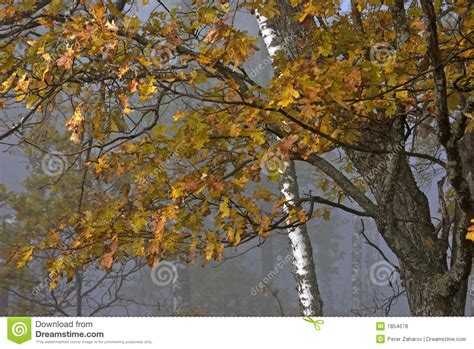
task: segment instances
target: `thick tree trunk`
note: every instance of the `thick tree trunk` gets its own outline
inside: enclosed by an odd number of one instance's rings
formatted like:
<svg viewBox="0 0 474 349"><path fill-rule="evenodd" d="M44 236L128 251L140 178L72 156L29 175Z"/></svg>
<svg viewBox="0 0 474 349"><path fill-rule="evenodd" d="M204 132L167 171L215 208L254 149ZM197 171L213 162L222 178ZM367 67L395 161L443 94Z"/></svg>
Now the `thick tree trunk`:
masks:
<svg viewBox="0 0 474 349"><path fill-rule="evenodd" d="M443 92L445 82L442 64L438 64L439 53L435 52L431 57L436 70L436 103L438 116L438 123L442 129L440 141L448 155L448 180L455 189L459 204L463 211L459 216L460 227L453 230L453 250L451 267L447 264L448 238L439 238L431 221L429 202L426 196L419 188L411 170L408 156L399 153L403 149L404 129L404 110L399 110L400 117L391 119L384 115L374 119L362 132L357 145L361 148L394 150L390 153L381 153L355 151L349 148L344 149L360 175L363 176L376 200L376 205L351 185L345 177L323 159L314 156L310 162L319 168L339 184L350 188L348 195L353 197L365 209L370 211L383 238L399 259L401 279L406 290L411 310L414 315L463 315L468 276L471 266L471 249L465 239L465 225L467 218L472 216L472 190L470 200L466 194L467 188L458 169L472 167L467 161L462 164L455 144L448 142L445 136L449 134L449 123ZM280 12L279 16L265 22L263 33L275 48L285 45L285 38L294 45L289 45L289 53L285 55L289 60L303 49L294 46L304 46L304 40L296 40L303 38L307 29L315 26L313 19L308 17L301 24L295 21L296 9L292 8L288 0L276 0L276 6ZM402 44L408 37L409 33L402 2L397 0L391 9L397 32L397 43ZM438 50L437 39L432 34L429 38L428 47L431 53L434 49ZM432 32L436 32L435 20L431 19L428 26ZM422 1L424 6L430 1Z"/></svg>
<svg viewBox="0 0 474 349"><path fill-rule="evenodd" d="M468 278L463 279L460 284L458 291L451 295L446 296L439 293L439 280L436 274L433 276L432 270L422 270L414 272L407 268L404 268L401 277L406 290L412 315L419 316L464 316L467 292Z"/></svg>
<svg viewBox="0 0 474 349"><path fill-rule="evenodd" d="M474 193L474 164L474 142L474 132L467 132L463 137L461 141L461 145L460 150L462 162L464 164L470 164L470 166L464 166L464 170L463 175L466 179L469 185L470 191L472 193ZM470 300L470 306L471 316L474 316L474 256L471 262L471 271L470 276L467 287ZM461 108L470 113L474 112L474 96L470 96L461 106Z"/></svg>
<svg viewBox="0 0 474 349"><path fill-rule="evenodd" d="M400 260L400 276L406 291L412 315L447 316L463 315L467 289L468 273L459 276L460 281L448 290L441 277L449 271L446 258L447 242L439 239L432 224L428 201L425 195L419 188L409 166L407 158L394 151L390 154L378 155L362 152L357 152L347 149L346 151L359 173L363 176L381 209L382 214L375 218L377 227L387 243ZM362 137L359 142L365 146L372 147L389 145L396 149L400 138L396 136L401 130L399 121L383 122L376 126L372 125L370 131L362 133Z"/></svg>

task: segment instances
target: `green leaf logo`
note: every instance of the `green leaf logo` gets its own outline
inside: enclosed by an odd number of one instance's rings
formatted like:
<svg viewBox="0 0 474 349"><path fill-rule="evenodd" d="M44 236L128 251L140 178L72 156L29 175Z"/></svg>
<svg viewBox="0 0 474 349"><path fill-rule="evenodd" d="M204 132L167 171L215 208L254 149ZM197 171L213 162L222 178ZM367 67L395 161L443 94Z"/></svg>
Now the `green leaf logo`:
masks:
<svg viewBox="0 0 474 349"><path fill-rule="evenodd" d="M11 317L7 319L7 337L9 340L18 344L21 344L27 341L31 340L32 336L31 322L31 317Z"/></svg>
<svg viewBox="0 0 474 349"><path fill-rule="evenodd" d="M305 321L313 324L314 328L318 331L321 329L321 325L325 324L324 323L324 320L318 319L319 320L315 320L309 317L303 318L304 322Z"/></svg>

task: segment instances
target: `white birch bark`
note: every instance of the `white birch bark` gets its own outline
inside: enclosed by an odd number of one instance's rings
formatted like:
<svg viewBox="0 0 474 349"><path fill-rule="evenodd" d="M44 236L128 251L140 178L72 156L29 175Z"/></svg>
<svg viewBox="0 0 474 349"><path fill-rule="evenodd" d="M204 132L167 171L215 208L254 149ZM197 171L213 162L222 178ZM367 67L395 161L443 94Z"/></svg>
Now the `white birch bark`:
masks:
<svg viewBox="0 0 474 349"><path fill-rule="evenodd" d="M303 316L319 316L323 314L322 306L322 302L317 282L312 246L307 229L307 224L288 229L288 236L293 257L294 277L296 282L301 312ZM284 210L287 214L290 206L300 199L295 166L294 161L289 161L287 169L283 176L281 190L288 204L284 206ZM291 220L288 220L289 225Z"/></svg>
<svg viewBox="0 0 474 349"><path fill-rule="evenodd" d="M322 302L319 291L317 282L311 242L308 233L306 224L288 229L288 233L290 245L293 257L294 275L296 281L301 313L304 316L319 316L323 314L322 307ZM299 200L299 191L295 165L293 161L288 161L286 170L282 175L282 179L280 185L282 194L285 196L287 204L284 208L285 213L288 213L289 208ZM256 16L263 40L267 48L271 60L273 60L277 52L283 49L280 44L276 44L278 38L275 30L268 25L268 20L257 12ZM286 223L292 223L290 217Z"/></svg>

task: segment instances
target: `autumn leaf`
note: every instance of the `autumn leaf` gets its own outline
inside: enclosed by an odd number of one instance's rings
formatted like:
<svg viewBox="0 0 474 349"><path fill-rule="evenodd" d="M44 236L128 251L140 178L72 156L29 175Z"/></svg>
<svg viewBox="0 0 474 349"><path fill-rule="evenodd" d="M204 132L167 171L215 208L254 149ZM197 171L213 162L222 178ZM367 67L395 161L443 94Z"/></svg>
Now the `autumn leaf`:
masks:
<svg viewBox="0 0 474 349"><path fill-rule="evenodd" d="M16 76L16 72L11 75L4 81L3 80L2 86L1 93L4 93L8 91L11 87Z"/></svg>
<svg viewBox="0 0 474 349"><path fill-rule="evenodd" d="M229 199L228 197L224 197L223 201L220 203L219 208L221 213L221 217L224 218L229 216L230 212L228 204L229 203Z"/></svg>
<svg viewBox="0 0 474 349"><path fill-rule="evenodd" d="M31 260L32 259L34 247L32 246L27 246L23 248L22 248L19 254L18 260L17 263L17 268L21 268L25 266L27 262Z"/></svg>
<svg viewBox="0 0 474 349"><path fill-rule="evenodd" d="M76 106L75 111L72 117L66 122L66 126L68 130L71 134L70 139L75 145L81 143L84 134L85 128L84 129L85 121L82 112L83 103L81 103Z"/></svg>
<svg viewBox="0 0 474 349"><path fill-rule="evenodd" d="M108 19L105 25L105 27L111 31L115 32L119 30L119 29L116 25L114 20L110 21Z"/></svg>
<svg viewBox="0 0 474 349"><path fill-rule="evenodd" d="M121 94L118 97L123 107L123 110L122 110L124 114L129 114L134 111L133 110L129 108L128 109L129 102L128 98L125 95Z"/></svg>
<svg viewBox="0 0 474 349"><path fill-rule="evenodd" d="M471 219L470 221L471 225L468 227L468 231L466 235L466 239L470 240L474 242L474 219Z"/></svg>
<svg viewBox="0 0 474 349"><path fill-rule="evenodd" d="M145 100L149 98L151 94L155 93L157 90L156 86L154 86L155 81L155 77L149 76L146 80L142 80L142 82L138 87L140 99Z"/></svg>
<svg viewBox="0 0 474 349"><path fill-rule="evenodd" d="M104 255L103 256L102 261L102 265L105 270L110 270L113 264L115 255L116 255L118 248L118 243L115 239L110 242L110 244L106 246Z"/></svg>
<svg viewBox="0 0 474 349"><path fill-rule="evenodd" d="M129 91L132 93L136 92L138 89L139 83L134 79L130 81L128 85Z"/></svg>
<svg viewBox="0 0 474 349"><path fill-rule="evenodd" d="M187 113L183 111L179 111L173 115L173 119L176 121L178 121L183 118L186 114Z"/></svg>
<svg viewBox="0 0 474 349"><path fill-rule="evenodd" d="M411 23L411 27L416 30L423 30L424 26L423 20L422 19L418 19L416 20Z"/></svg>
<svg viewBox="0 0 474 349"><path fill-rule="evenodd" d="M67 48L62 54L56 61L56 64L61 67L62 67L67 70L68 69L72 67L75 54L74 50L71 48Z"/></svg>
<svg viewBox="0 0 474 349"><path fill-rule="evenodd" d="M280 96L280 100L278 101L277 105L281 107L286 107L295 101L295 99L300 97L300 93L291 86L287 86L283 91Z"/></svg>

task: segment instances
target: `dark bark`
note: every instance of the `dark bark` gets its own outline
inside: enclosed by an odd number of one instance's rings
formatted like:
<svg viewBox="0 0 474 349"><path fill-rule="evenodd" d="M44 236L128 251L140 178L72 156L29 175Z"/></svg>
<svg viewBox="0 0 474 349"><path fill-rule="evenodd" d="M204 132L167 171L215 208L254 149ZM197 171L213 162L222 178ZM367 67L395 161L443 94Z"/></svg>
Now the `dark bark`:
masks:
<svg viewBox="0 0 474 349"><path fill-rule="evenodd" d="M6 316L8 313L9 297L9 293L8 289L0 286L0 316Z"/></svg>
<svg viewBox="0 0 474 349"><path fill-rule="evenodd" d="M414 272L408 268L401 268L402 272L401 276L408 296L408 300L412 315L421 316L464 316L467 288L467 277L459 282L459 286L457 291L447 296L440 294L437 274L432 270L423 270Z"/></svg>
<svg viewBox="0 0 474 349"><path fill-rule="evenodd" d="M398 257L400 264L400 276L406 291L412 315L448 316L463 315L468 277L468 269L464 269L455 285L448 290L448 286L444 280L444 276L448 273L448 266L446 261L447 245L445 241L438 239L435 229L431 221L428 199L419 188L409 166L407 158L396 154L376 155L369 153L356 152L346 149L347 154L360 174L364 177L376 199L379 207L379 214L374 218L379 231L388 245ZM374 142L385 145L390 145L395 149L397 143L396 139L385 136L397 127L395 122L379 124L363 134L360 143L370 147ZM400 159L397 166L390 169L390 164L397 155ZM391 178L390 171L394 171L396 175Z"/></svg>
<svg viewBox="0 0 474 349"><path fill-rule="evenodd" d="M376 200L376 205L349 182L344 175L316 154L312 154L307 161L311 163L332 179L367 212L371 214L381 235L399 259L400 267L400 276L406 291L412 315L451 316L464 314L468 276L471 266L472 246L465 238L465 228L468 217L472 217L472 193L463 177L466 168L472 167L472 162L462 159L459 149L459 139L451 134L446 99L446 80L442 66L440 65L435 23L429 1L422 1L425 12L428 12L428 27L431 31L428 36L427 45L435 69L434 78L439 136L439 142L445 148L449 161L447 175L449 182L455 190L459 207L461 225L452 231L453 243L452 265L448 267L447 259L448 247L447 239L439 238L432 223L428 199L420 189L411 170L408 157L396 149L403 150L405 121L403 111L399 108L397 116L391 119L383 115L375 116L373 120L362 132L357 145L357 151L349 147L343 148L359 173L363 176ZM285 37L301 36L312 25L306 21L300 24L294 21L296 10L292 8L287 0L278 0L276 3L281 15L269 23L276 31L281 42ZM407 40L409 33L402 1L396 1L391 11L397 36L397 44L401 45ZM360 151L361 148L368 149L387 149L388 153ZM305 52L300 49L296 54Z"/></svg>

